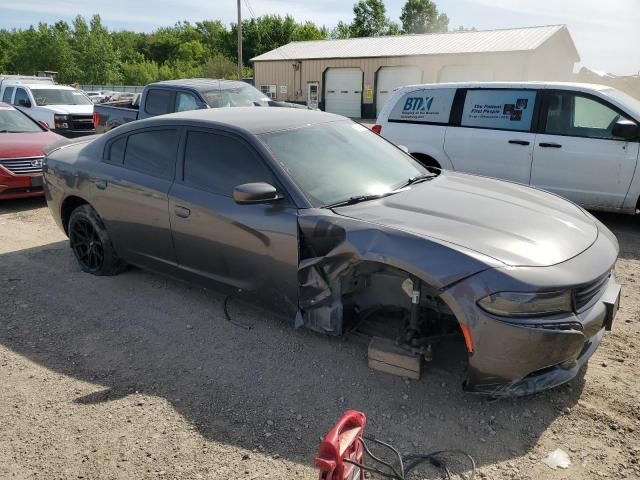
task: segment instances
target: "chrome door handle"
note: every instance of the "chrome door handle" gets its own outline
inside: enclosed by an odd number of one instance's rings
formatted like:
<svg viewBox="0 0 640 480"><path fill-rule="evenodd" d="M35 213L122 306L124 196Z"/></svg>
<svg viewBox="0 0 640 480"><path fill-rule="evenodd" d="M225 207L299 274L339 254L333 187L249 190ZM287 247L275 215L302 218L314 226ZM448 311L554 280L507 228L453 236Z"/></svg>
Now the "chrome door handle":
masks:
<svg viewBox="0 0 640 480"><path fill-rule="evenodd" d="M105 180L95 180L94 182L97 188L101 190L105 190L107 187L107 181Z"/></svg>
<svg viewBox="0 0 640 480"><path fill-rule="evenodd" d="M174 211L177 216L183 218L187 218L189 217L191 213L190 209L180 206L175 206Z"/></svg>

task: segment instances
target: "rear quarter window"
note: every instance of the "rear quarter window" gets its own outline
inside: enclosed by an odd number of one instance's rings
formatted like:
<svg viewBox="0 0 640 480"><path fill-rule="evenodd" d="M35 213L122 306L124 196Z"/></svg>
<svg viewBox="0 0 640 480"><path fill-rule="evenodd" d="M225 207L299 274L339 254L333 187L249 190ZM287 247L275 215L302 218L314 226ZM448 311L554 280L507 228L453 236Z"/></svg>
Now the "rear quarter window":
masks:
<svg viewBox="0 0 640 480"><path fill-rule="evenodd" d="M469 90L466 95L461 121L461 126L503 130L530 131L537 92L529 90L484 90Z"/></svg>
<svg viewBox="0 0 640 480"><path fill-rule="evenodd" d="M406 122L448 124L456 89L421 89L411 91L406 93L399 98L393 107L387 119L391 122Z"/></svg>
<svg viewBox="0 0 640 480"><path fill-rule="evenodd" d="M107 162L119 165L123 164L125 148L126 144L127 137L120 137L114 141L109 144L105 158Z"/></svg>

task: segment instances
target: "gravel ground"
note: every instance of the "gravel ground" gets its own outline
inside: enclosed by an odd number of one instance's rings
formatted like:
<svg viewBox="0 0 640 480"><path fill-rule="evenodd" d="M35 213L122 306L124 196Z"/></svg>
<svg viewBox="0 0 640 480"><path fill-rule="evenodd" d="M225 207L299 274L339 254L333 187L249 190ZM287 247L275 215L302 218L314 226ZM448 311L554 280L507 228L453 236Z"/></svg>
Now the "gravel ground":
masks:
<svg viewBox="0 0 640 480"><path fill-rule="evenodd" d="M316 478L312 465L321 437L347 407L359 409L368 415L368 432L392 443L406 453L458 447L476 457L480 478L553 479L640 478L640 392L637 330L640 323L640 226L636 218L613 215L599 216L619 237L622 252L616 270L623 287L622 306L613 329L582 374L567 386L525 399L492 401L462 393L460 385L464 372L464 353L457 341L441 347L418 383L367 369L365 343L357 338L329 338L304 330L294 330L290 323L235 300L230 303L230 315L254 328L247 331L225 321L221 295L135 269L116 277L100 278L81 273L61 232L57 230L41 199L0 203L0 478L70 479ZM556 447L567 451L573 464L566 470L552 470L540 461ZM424 470L415 478L440 478L435 471Z"/></svg>

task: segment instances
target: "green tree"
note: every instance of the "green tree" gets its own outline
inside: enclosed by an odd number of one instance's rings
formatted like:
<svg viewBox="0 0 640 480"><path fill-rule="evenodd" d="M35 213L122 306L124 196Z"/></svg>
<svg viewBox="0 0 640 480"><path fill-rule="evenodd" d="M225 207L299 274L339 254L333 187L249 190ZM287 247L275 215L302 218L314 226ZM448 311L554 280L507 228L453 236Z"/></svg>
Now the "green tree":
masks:
<svg viewBox="0 0 640 480"><path fill-rule="evenodd" d="M313 22L308 21L303 24L297 24L291 36L290 41L298 41L321 40L328 38L328 33L325 27L318 28Z"/></svg>
<svg viewBox="0 0 640 480"><path fill-rule="evenodd" d="M203 42L210 53L222 52L227 38L230 34L220 20L205 20L196 23L196 28L200 34Z"/></svg>
<svg viewBox="0 0 640 480"><path fill-rule="evenodd" d="M156 62L146 60L136 63L124 63L121 65L122 77L122 82L127 85L144 85L159 80L159 68Z"/></svg>
<svg viewBox="0 0 640 480"><path fill-rule="evenodd" d="M329 34L330 39L345 39L351 37L351 29L350 25L340 20L337 25L333 28Z"/></svg>
<svg viewBox="0 0 640 480"><path fill-rule="evenodd" d="M219 52L208 59L203 68L203 76L208 78L225 79L230 79L237 78L237 64Z"/></svg>
<svg viewBox="0 0 640 480"><path fill-rule="evenodd" d="M147 34L124 30L123 31L111 32L110 36L111 36L113 46L116 51L120 61L126 63L139 63L145 60L145 56L143 52L147 41Z"/></svg>
<svg viewBox="0 0 640 480"><path fill-rule="evenodd" d="M93 15L88 26L83 17L79 16L74 20L74 33L72 45L78 67L78 82L95 84L104 83L119 83L121 79L120 63L117 52L113 46L112 40L107 29L103 26L99 15Z"/></svg>
<svg viewBox="0 0 640 480"><path fill-rule="evenodd" d="M435 3L430 0L407 0L403 7L400 18L402 25L402 29L404 33L423 33L444 32L448 31L449 19L446 14L440 14Z"/></svg>
<svg viewBox="0 0 640 480"><path fill-rule="evenodd" d="M354 18L350 26L350 35L353 37L365 37L378 36L386 34L388 29L388 20L386 16L386 9L382 0L360 0L353 6Z"/></svg>
<svg viewBox="0 0 640 480"><path fill-rule="evenodd" d="M218 20L204 20L194 24L185 21L147 33L124 31L111 32L103 26L98 15L89 20L77 15L71 26L63 21L53 25L41 24L20 30L0 30L0 73L32 74L39 70L55 70L59 72L58 80L65 83L77 82L99 84L123 82L137 84L144 84L157 80L178 78L207 76L230 78L236 74L236 28L233 24L228 28ZM253 74L248 59L292 41L314 40L328 37L327 29L318 27L312 22L299 23L291 16L266 15L255 19L247 19L243 23L245 77ZM232 64L233 74L229 71Z"/></svg>

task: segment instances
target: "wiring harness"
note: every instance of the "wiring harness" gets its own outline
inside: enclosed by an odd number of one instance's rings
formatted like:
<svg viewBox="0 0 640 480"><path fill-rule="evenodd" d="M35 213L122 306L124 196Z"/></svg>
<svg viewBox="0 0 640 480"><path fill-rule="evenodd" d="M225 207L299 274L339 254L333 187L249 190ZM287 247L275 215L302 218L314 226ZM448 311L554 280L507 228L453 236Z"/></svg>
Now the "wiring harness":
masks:
<svg viewBox="0 0 640 480"><path fill-rule="evenodd" d="M377 467L364 465L344 457L344 462L354 465L364 471L368 471L379 475L385 478L397 480L407 480L407 475L419 465L428 462L434 467L442 470L445 474L447 480L453 479L455 474L464 480L472 480L475 478L476 466L474 458L467 453L461 450L442 450L424 454L412 454L403 456L398 450L391 445L387 443L370 436L364 436L358 439L368 457L378 464L386 467L387 471L381 469ZM373 453L365 441L369 441L384 447L393 452L397 459L397 465L384 461ZM463 457L469 464L471 472L467 477L461 473L455 473L451 466L451 461L446 456L456 455Z"/></svg>

